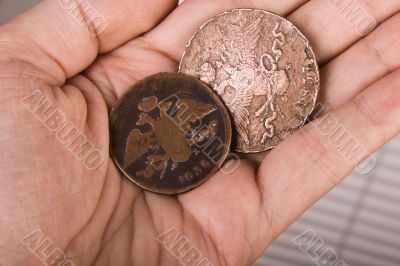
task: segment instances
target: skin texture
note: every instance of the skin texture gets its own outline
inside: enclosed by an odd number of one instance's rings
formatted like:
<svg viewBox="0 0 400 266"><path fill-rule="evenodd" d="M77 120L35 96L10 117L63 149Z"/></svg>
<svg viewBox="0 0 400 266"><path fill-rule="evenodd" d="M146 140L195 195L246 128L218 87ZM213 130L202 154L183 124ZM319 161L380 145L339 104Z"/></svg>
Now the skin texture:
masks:
<svg viewBox="0 0 400 266"><path fill-rule="evenodd" d="M8 24L0 27L0 245L0 265L43 265L19 240L38 228L77 265L179 265L179 261L157 242L157 236L175 227L215 265L249 265L293 222L309 207L343 180L356 167L317 127L328 115L344 128L371 154L400 132L400 12L400 1L356 0L355 4L369 12L378 22L377 29L362 37L341 13L324 0L285 0L279 1L251 0L187 0L180 6L173 0L105 0L88 2L107 23L106 30L97 36L90 35L87 29L77 22L76 16L86 17L84 8L73 15L56 1L46 1ZM175 72L187 41L198 27L213 16L230 8L257 7L286 16L309 37L321 65L321 88L320 102L326 107L319 117L264 156L260 164L243 159L238 169L228 176L220 172L199 188L177 197L157 195L143 191L124 178L109 157L108 111L129 85L148 75L162 71ZM95 170L89 170L67 150L43 124L21 104L21 99L37 90L41 91L105 156L105 161Z"/></svg>

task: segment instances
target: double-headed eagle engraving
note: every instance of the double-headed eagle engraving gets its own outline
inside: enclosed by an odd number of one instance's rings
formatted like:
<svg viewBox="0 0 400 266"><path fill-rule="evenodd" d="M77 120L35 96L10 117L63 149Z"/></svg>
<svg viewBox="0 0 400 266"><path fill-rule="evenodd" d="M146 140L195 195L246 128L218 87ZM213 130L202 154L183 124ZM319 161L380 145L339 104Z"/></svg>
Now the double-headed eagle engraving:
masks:
<svg viewBox="0 0 400 266"><path fill-rule="evenodd" d="M273 35L274 39L272 48L270 53L266 53L257 58L255 50L258 46L262 28L261 24L262 18L257 18L245 27L236 26L235 33L232 38L224 39L224 53L216 63L216 68L209 62L204 63L200 69L200 78L207 83L214 84L214 88L222 97L233 115L237 132L248 146L251 144L250 124L251 114L249 110L253 101L255 96L266 96L265 104L255 113L255 118L260 118L264 113L266 118L262 118L264 125L264 133L262 137L261 144L265 144L266 140L274 135L274 126L270 123L277 118L277 111L274 102L274 96L285 94L289 85L289 80L285 70L279 70L277 63L282 54L280 47L285 41L285 37L281 32L277 32L281 24L277 23L273 31ZM214 82L217 78L217 70L221 69L226 72L229 78L219 83ZM232 66L229 62L231 58L239 58L239 64Z"/></svg>
<svg viewBox="0 0 400 266"><path fill-rule="evenodd" d="M143 133L138 129L133 129L130 133L127 139L124 163L124 168L127 168L143 156L147 154L146 159L146 168L142 171L138 171L137 175L147 177L151 177L155 172L160 171L160 179L163 179L170 162L172 161L172 169L177 168L178 163L187 162L192 155L192 145L206 140L215 136L217 122L213 120L207 127L203 127L199 132L193 125L194 122L208 115L217 110L215 106L207 104L203 104L190 99L180 99L175 103L171 100L166 100L159 103L156 96L152 96L144 99L137 107L140 112L139 119L136 123L137 126L151 125L151 130ZM154 118L148 114L155 109L159 108L159 116Z"/></svg>

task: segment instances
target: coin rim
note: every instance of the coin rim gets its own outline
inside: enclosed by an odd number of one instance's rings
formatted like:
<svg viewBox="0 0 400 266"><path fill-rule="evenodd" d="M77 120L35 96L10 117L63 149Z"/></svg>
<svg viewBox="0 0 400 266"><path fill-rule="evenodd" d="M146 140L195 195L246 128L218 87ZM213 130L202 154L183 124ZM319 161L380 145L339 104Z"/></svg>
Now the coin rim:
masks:
<svg viewBox="0 0 400 266"><path fill-rule="evenodd" d="M136 82L128 88L124 94L119 98L117 102L111 110L109 115L110 139L110 155L115 164L124 175L135 184L146 191L167 195L175 195L190 191L208 181L213 175L219 171L226 160L229 154L232 143L232 121L227 107L218 94L206 83L190 75L179 73L160 72L146 77ZM126 171L121 167L113 151L111 139L112 118L116 113L128 93L134 92L136 86L149 79L151 79L158 76L161 77L182 77L193 81L199 83L218 104L225 120L225 131L226 141L223 153L219 161L207 175L196 183L182 188L173 190L169 189L157 189L153 187L147 187L136 180Z"/></svg>
<svg viewBox="0 0 400 266"><path fill-rule="evenodd" d="M318 97L321 87L321 82L320 69L316 55L312 46L309 40L297 26L293 22L286 18L275 13L266 10L255 8L234 8L236 9L231 9L217 15L210 19L198 28L189 41L186 46L183 54L180 61L178 69L178 73L182 74L182 63L188 51L188 50L195 38L207 25L221 17L237 11L260 11L279 18L284 20L290 23L297 31L300 35L305 41L305 45L309 48L312 54L315 59L316 68L316 72L319 79L316 85L316 91L314 96L312 105L313 107L309 113L305 117L301 124L295 131L299 130L305 126L311 115L315 109L316 105L318 101ZM234 148L235 152L245 154L255 154L265 152L273 149L280 144L279 143L276 145L271 145L271 146L261 150L255 150L245 151ZM291 136L296 132L294 132L288 135ZM231 112L228 107L229 113ZM215 91L212 87L211 89ZM284 141L283 139L280 143Z"/></svg>

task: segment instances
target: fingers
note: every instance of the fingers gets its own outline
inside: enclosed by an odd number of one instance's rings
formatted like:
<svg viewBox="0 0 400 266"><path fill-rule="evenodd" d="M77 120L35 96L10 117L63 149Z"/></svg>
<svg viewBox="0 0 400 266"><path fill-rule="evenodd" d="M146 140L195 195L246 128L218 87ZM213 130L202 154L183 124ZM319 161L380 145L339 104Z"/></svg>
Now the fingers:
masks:
<svg viewBox="0 0 400 266"><path fill-rule="evenodd" d="M354 169L356 164L367 155L371 154L400 132L400 70L396 70L372 85L352 100L338 109L308 125L277 147L264 161L259 170L259 183L264 194L263 198L266 210L270 212L276 236L317 200L329 191L346 177Z"/></svg>
<svg viewBox="0 0 400 266"><path fill-rule="evenodd" d="M106 102L109 107L113 106L119 97L121 97L132 84L141 79L152 74L163 72L177 72L177 63L159 52L148 48L142 41L137 38L107 54L99 57L95 64L93 65L85 71L85 75L92 81L101 92Z"/></svg>
<svg viewBox="0 0 400 266"><path fill-rule="evenodd" d="M371 4L366 0L350 1L288 0L283 2L269 1L219 1L189 0L178 8L162 23L156 28L145 35L153 47L165 53L175 60L179 60L187 43L195 31L208 20L220 13L229 9L244 7L265 9L282 15L286 15L295 10L288 18L303 31L310 40L314 47L321 63L325 62L337 55L367 34L378 24L384 21L400 10L400 2L393 0Z"/></svg>
<svg viewBox="0 0 400 266"><path fill-rule="evenodd" d="M245 0L239 1L217 0L186 0L183 4L178 7L171 15L158 26L145 35L143 38L137 38L106 55L100 57L96 63L90 68L85 73L96 85L104 96L108 105L112 106L115 102L126 90L131 84L148 75L159 72L172 72L177 71L177 63L180 59L187 43L198 27L214 16L226 10L238 7L254 7L267 9L285 14L308 0L285 0L280 2L259 0L257 1Z"/></svg>
<svg viewBox="0 0 400 266"><path fill-rule="evenodd" d="M336 108L345 103L354 97L367 86L391 72L400 67L400 50L395 47L400 47L400 12L384 23L368 36L360 41L348 50L330 62L322 68L321 73L322 79L320 100L324 106L324 113Z"/></svg>
<svg viewBox="0 0 400 266"><path fill-rule="evenodd" d="M304 5L290 15L289 18L310 40L313 45L314 49L319 60L322 64L345 50L358 40L369 33L376 26L395 14L400 11L400 1L395 0L381 1L360 0L354 1L327 1L313 0Z"/></svg>
<svg viewBox="0 0 400 266"><path fill-rule="evenodd" d="M147 34L146 38L152 45L156 49L163 52L176 61L179 61L189 40L198 28L213 17L225 11L236 8L259 8L285 15L306 2L308 0L293 0L275 1L253 0L232 1L226 0L186 0L183 4L176 9L173 13L156 28Z"/></svg>
<svg viewBox="0 0 400 266"><path fill-rule="evenodd" d="M178 4L176 0L106 0L102 1L88 0L79 1L69 0L58 0L56 1L45 1L1 29L0 36L3 46L0 50L8 52L12 50L13 54L7 56L30 62L39 68L49 72L61 82L67 77L73 76L88 66L96 57L99 52L103 53L111 50L131 39L151 29ZM19 47L19 49L12 49L10 45Z"/></svg>

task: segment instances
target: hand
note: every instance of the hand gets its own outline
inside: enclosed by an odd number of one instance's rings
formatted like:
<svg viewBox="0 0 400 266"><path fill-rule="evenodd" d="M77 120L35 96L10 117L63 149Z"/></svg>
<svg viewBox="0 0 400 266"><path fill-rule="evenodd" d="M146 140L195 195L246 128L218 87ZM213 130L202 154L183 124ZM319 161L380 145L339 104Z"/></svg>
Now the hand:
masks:
<svg viewBox="0 0 400 266"><path fill-rule="evenodd" d="M91 35L83 24L89 17L87 5L72 11L65 7L67 1L44 2L0 29L0 104L1 112L0 167L1 171L0 198L0 263L20 265L41 264L39 260L20 240L37 229L77 265L178 265L177 259L157 241L157 237L175 227L214 265L247 265L261 255L265 248L310 206L345 178L356 166L329 138L333 126L341 126L366 153L372 153L400 132L400 27L400 1L356 1L358 6L366 10L378 20L378 28L366 36L361 36L339 11L330 5L330 1L310 0L260 1L188 0L177 8L175 0L119 0L89 1L92 8L107 24L98 36ZM218 173L202 186L188 193L172 198L142 191L121 175L109 157L108 110L132 83L148 75L162 71L174 72L187 42L198 27L216 14L236 7L258 7L286 16L310 38L319 59L322 81L320 103L325 107L319 118L296 133L270 152L260 165L243 159L237 171L230 175ZM51 130L42 123L48 113L41 111L38 118L23 105L21 100L38 90L82 133L106 159L93 171L64 145Z"/></svg>

